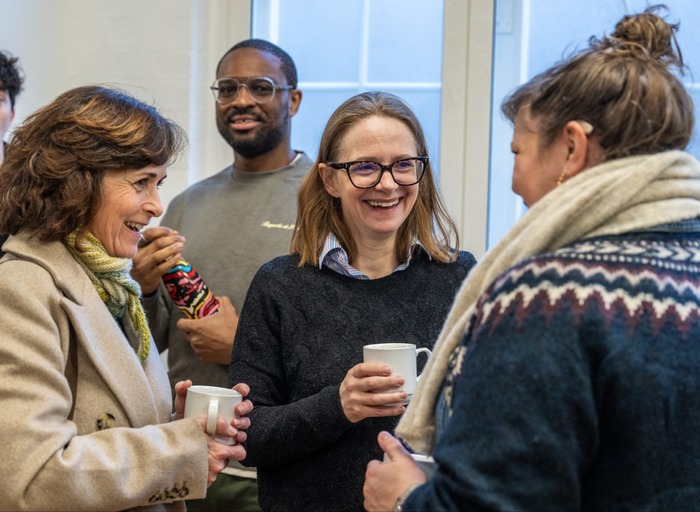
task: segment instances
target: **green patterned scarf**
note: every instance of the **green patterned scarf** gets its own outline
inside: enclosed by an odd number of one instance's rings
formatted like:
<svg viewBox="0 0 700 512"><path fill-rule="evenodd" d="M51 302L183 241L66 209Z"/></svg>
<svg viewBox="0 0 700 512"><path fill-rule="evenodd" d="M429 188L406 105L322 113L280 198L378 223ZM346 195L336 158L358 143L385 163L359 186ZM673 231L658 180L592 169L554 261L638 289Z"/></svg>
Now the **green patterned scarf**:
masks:
<svg viewBox="0 0 700 512"><path fill-rule="evenodd" d="M108 255L102 243L89 232L79 244L79 251L76 247L76 240L78 229L64 238L64 243L87 274L99 295L114 318L118 320L122 319L126 310L140 337L138 352L139 357L142 362L149 356L151 338L144 310L139 299L141 292L139 284L130 277L131 260L126 258L118 258Z"/></svg>

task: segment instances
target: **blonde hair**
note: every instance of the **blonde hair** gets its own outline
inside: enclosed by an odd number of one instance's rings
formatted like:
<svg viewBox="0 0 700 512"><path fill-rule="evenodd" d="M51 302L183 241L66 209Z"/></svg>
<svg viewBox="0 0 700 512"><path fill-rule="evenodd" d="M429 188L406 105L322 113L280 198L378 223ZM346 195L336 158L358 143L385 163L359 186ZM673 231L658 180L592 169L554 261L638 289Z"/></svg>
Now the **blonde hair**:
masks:
<svg viewBox="0 0 700 512"><path fill-rule="evenodd" d="M692 136L694 121L692 100L682 83L671 71L675 66L682 74L683 66L682 56L675 37L678 25L668 23L656 13L665 6L653 6L638 14L624 16L617 24L612 34L601 38L591 37L588 48L542 73L518 88L505 99L501 110L509 120L514 121L520 109L527 106L533 119L537 120L543 146L549 145L570 120L586 121L593 126L592 136L602 150L602 160L610 160L627 156L656 153L672 149L684 149Z"/></svg>
<svg viewBox="0 0 700 512"><path fill-rule="evenodd" d="M374 91L361 93L345 101L331 116L323 132L317 159L302 183L298 195L298 212L290 248L292 253L300 254L300 266L307 264L318 265L319 254L328 235L332 232L336 235L351 261L356 257L356 245L343 218L340 202L326 191L319 172L319 164L335 162L343 138L349 129L360 121L373 116L394 118L404 123L413 134L419 156L428 156L427 144L421 127L414 113L404 101L391 93ZM404 261L414 240L418 239L433 259L442 262L453 261L459 248L458 234L455 224L448 214L436 186L431 164L428 159L423 177L419 185L419 193L414 207L397 233L396 254L398 261ZM450 246L450 241L454 241L454 251Z"/></svg>

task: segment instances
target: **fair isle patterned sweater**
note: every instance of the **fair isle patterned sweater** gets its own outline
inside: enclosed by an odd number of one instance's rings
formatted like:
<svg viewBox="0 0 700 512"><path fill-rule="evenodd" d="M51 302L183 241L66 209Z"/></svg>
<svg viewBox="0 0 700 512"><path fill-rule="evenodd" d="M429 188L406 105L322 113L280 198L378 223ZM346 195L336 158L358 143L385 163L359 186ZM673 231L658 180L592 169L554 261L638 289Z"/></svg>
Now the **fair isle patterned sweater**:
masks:
<svg viewBox="0 0 700 512"><path fill-rule="evenodd" d="M586 240L552 253L535 256L507 270L479 299L476 315L451 359L447 380L437 407L438 437L433 455L442 467L435 479L413 491L406 503L406 510L668 510L700 510L700 234L696 221L685 221L650 231Z"/></svg>

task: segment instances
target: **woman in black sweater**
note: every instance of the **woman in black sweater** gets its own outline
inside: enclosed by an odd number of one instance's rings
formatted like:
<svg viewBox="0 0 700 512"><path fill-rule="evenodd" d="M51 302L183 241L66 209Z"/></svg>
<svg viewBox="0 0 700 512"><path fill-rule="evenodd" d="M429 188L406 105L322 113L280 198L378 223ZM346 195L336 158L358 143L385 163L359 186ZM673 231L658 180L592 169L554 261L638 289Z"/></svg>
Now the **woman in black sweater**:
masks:
<svg viewBox="0 0 700 512"><path fill-rule="evenodd" d="M260 503L264 511L289 510L320 511L363 510L362 483L367 462L382 455L375 441L380 430L393 430L406 406L394 405L409 398L403 390L379 395L375 390L400 387L404 379L379 363L363 363L362 346L382 342L404 342L431 349L459 286L475 262L473 255L459 251L455 225L447 214L436 187L423 132L412 110L399 98L389 93L371 92L351 97L336 110L325 128L317 160L300 188L298 216L291 244L291 254L274 259L261 268L252 283L240 317L229 373L230 380L249 382L253 409L244 463L258 467Z"/></svg>

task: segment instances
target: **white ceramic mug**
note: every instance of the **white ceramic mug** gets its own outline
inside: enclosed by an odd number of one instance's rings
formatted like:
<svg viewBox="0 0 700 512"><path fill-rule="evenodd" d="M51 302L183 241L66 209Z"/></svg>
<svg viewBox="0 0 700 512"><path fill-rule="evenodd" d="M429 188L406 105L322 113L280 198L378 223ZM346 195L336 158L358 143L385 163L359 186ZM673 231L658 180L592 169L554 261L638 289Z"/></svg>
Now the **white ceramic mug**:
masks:
<svg viewBox="0 0 700 512"><path fill-rule="evenodd" d="M432 456L414 453L409 453L419 467L424 473L429 480L435 472L437 468L435 461ZM387 453L384 453L383 462L389 462L390 459Z"/></svg>
<svg viewBox="0 0 700 512"><path fill-rule="evenodd" d="M364 362L380 362L389 365L394 375L401 375L404 379L405 383L400 389L406 391L409 401L415 391L419 377L417 374L417 356L421 353L425 353L429 359L431 355L431 351L426 348L417 349L416 345L407 343L381 343L377 344L365 345L363 349ZM396 389L381 391L387 393L399 391Z"/></svg>
<svg viewBox="0 0 700 512"><path fill-rule="evenodd" d="M242 401L243 397L239 392L231 389L219 387L199 385L192 385L187 391L184 417L194 417L203 416L207 418L207 433L218 441L225 444L232 445L236 443L232 437L215 436L217 417L223 417L230 424L233 418L236 417L234 410L235 406Z"/></svg>

